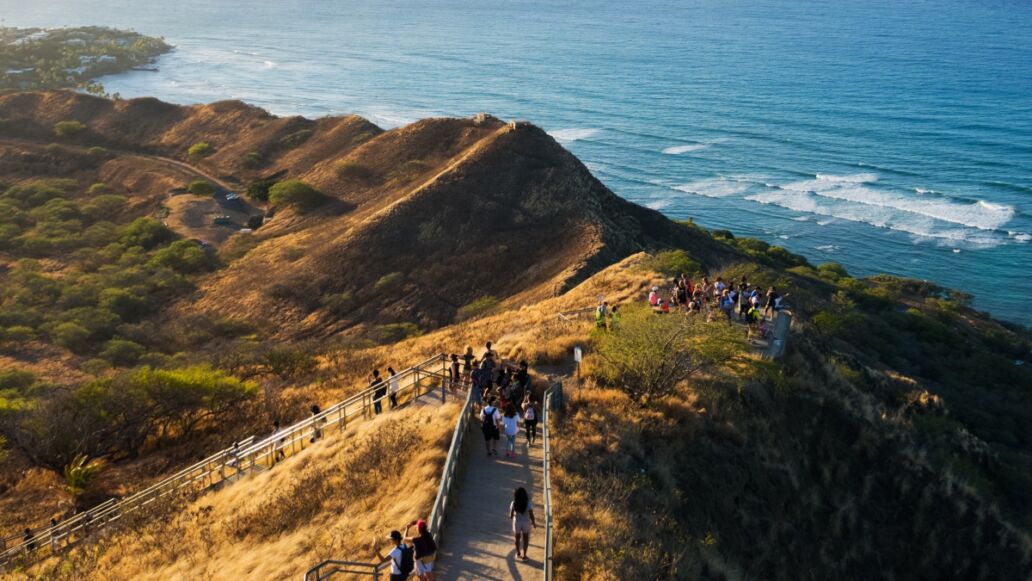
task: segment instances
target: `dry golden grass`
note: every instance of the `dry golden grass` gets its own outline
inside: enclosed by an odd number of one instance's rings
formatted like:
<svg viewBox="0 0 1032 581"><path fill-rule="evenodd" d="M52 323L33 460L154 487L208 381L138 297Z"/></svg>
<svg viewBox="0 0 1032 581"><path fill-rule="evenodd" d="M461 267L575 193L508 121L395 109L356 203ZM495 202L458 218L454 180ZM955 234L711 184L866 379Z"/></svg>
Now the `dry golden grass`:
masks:
<svg viewBox="0 0 1032 581"><path fill-rule="evenodd" d="M58 559L50 559L31 569L30 574L52 579L282 579L295 577L325 558L374 561L369 542L417 517L426 517L434 499L459 405L453 402L442 406L421 404L363 422L287 460L271 471L260 473L218 491L187 501L171 510L154 513L155 522L136 527L114 528Z"/></svg>

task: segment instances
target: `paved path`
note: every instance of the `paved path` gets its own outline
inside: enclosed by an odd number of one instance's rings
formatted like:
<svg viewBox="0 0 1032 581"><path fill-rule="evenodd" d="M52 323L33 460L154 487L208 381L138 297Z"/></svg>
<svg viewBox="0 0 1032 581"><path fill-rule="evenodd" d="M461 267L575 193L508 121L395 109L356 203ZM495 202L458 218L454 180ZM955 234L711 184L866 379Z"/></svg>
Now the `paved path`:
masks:
<svg viewBox="0 0 1032 581"><path fill-rule="evenodd" d="M435 568L438 579L469 579L506 581L511 580L540 580L543 572L544 516L543 498L542 451L540 438L529 451L522 428L517 441L517 458L505 458L505 436L499 442L499 456L487 458L479 421L473 421L468 435L470 440L463 456L457 501L446 519L440 558ZM507 516L514 489L521 485L528 490L539 527L532 532L527 562L516 559L511 520Z"/></svg>

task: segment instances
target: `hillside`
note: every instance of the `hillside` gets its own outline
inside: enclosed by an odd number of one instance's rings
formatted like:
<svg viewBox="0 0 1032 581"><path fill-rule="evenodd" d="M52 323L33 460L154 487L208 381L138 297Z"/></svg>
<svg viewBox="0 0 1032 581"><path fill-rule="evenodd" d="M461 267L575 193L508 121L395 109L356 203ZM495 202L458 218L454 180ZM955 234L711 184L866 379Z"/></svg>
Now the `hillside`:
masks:
<svg viewBox="0 0 1032 581"><path fill-rule="evenodd" d="M364 384L370 372L493 340L504 357L527 360L543 374L567 369L573 345L585 345L584 381L556 429L555 483L558 526L556 566L562 579L691 578L717 579L1028 578L1032 573L1032 335L969 308L970 297L930 283L885 276L853 278L839 264L814 265L780 247L672 220L618 198L544 131L491 118L429 119L385 132L357 116L313 120L277 117L236 101L185 107L150 99L106 100L69 92L0 95L0 433L6 438L7 460L0 458L0 533L7 534L130 491L235 440L308 415L309 405L335 403ZM295 476L350 486L348 476L298 457L297 469L262 475L214 495L186 500L184 512L147 525L138 544L131 528L118 529L103 551L89 543L39 570L104 578L137 575L278 577L309 567L313 558L359 553L376 517L401 518L369 487L353 500L371 508L362 520L335 520L339 505L320 499L307 522L282 514L283 527L254 534L232 526L291 486ZM700 345L715 339L729 355L649 402L606 374L605 343L655 319L635 311L654 284L664 289L679 272L787 291L795 322L785 357L769 362L719 315L663 318L663 325L683 325ZM627 310L626 328L600 334L585 318L560 319L558 313L593 307L599 295ZM75 495L64 489L60 472L80 453L105 461L100 477ZM437 466L449 421L442 415L425 418L426 465ZM178 565L160 553L157 538L187 537ZM424 479L403 509L424 510L433 484ZM241 561L252 551L267 552L277 564L258 572ZM668 357L668 344L647 344L637 364ZM313 524L343 529L328 541L313 532Z"/></svg>

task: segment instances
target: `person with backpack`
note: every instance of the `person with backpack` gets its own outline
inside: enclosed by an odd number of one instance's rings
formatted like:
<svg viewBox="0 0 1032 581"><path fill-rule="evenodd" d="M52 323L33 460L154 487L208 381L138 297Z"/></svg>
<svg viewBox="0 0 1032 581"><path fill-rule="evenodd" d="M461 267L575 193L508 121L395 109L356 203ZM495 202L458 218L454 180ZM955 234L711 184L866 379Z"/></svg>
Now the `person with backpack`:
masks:
<svg viewBox="0 0 1032 581"><path fill-rule="evenodd" d="M532 446L535 443L537 435L537 425L541 414L539 405L532 396L528 393L525 398L523 403L524 417L524 424L527 442L528 446Z"/></svg>
<svg viewBox="0 0 1032 581"><path fill-rule="evenodd" d="M385 556L380 553L378 544L374 539L374 544L376 555L380 562L390 559L391 563L390 581L404 581L409 577L415 568L414 550L413 545L406 543L400 531L392 530L389 537L396 546Z"/></svg>
<svg viewBox="0 0 1032 581"><path fill-rule="evenodd" d="M374 369L372 372L372 378L369 384L370 388L375 388L373 395L374 407L375 414L379 415L382 411L382 404L381 400L386 396L386 386L383 382L378 369Z"/></svg>
<svg viewBox="0 0 1032 581"><path fill-rule="evenodd" d="M518 487L514 492L514 498L509 508L509 516L512 521L517 557L525 561L528 559L527 550L529 543L529 536L532 528L536 528L536 521L527 491L522 487ZM521 554L521 543L522 545L522 557Z"/></svg>
<svg viewBox="0 0 1032 581"><path fill-rule="evenodd" d="M312 423L312 435L310 439L310 443L314 443L322 437L322 433L317 421ZM321 411L318 405L314 404L310 408L313 418L319 415Z"/></svg>
<svg viewBox="0 0 1032 581"><path fill-rule="evenodd" d="M502 418L502 422L507 441L506 446L506 457L516 457L516 440L518 433L520 416L516 409L516 407L511 401L506 405L504 414Z"/></svg>
<svg viewBox="0 0 1032 581"><path fill-rule="evenodd" d="M406 528L404 535L405 541L411 544L414 549L415 571L420 581L433 581L433 567L436 556L437 546L433 536L428 529L427 521L420 519L411 522ZM408 528L412 526L416 526L418 535L413 537L408 537Z"/></svg>
<svg viewBox="0 0 1032 581"><path fill-rule="evenodd" d="M595 311L595 318L596 328L603 330L605 330L606 326L606 319L608 312L608 305L606 301L602 301L598 306Z"/></svg>
<svg viewBox="0 0 1032 581"><path fill-rule="evenodd" d="M482 423L481 428L484 436L488 456L494 455L497 456L497 443L499 439L499 430L500 414L498 409L495 405L495 398L492 396L488 401L488 405L484 407L480 414L480 419Z"/></svg>

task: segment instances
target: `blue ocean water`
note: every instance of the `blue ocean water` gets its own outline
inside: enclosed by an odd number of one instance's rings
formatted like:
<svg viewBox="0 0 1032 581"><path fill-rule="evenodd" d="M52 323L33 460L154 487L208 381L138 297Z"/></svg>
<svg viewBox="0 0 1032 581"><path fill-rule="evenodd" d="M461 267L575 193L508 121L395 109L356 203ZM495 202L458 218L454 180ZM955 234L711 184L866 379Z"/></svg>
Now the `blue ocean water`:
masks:
<svg viewBox="0 0 1032 581"><path fill-rule="evenodd" d="M0 19L14 26L113 25L164 37L178 49L160 60L159 73L137 72L104 79L107 90L127 96L152 95L181 104L238 98L282 114L326 115L356 112L387 128L430 115L470 115L480 111L529 120L546 128L617 194L679 218L691 216L701 224L767 240L808 256L812 262L837 261L855 274L890 273L928 279L975 294L975 304L1001 318L1032 324L1032 2L999 0L871 0L866 2L769 0L691 0L642 3L582 0L486 2L466 0L296 0L247 2L224 0L0 0Z"/></svg>

